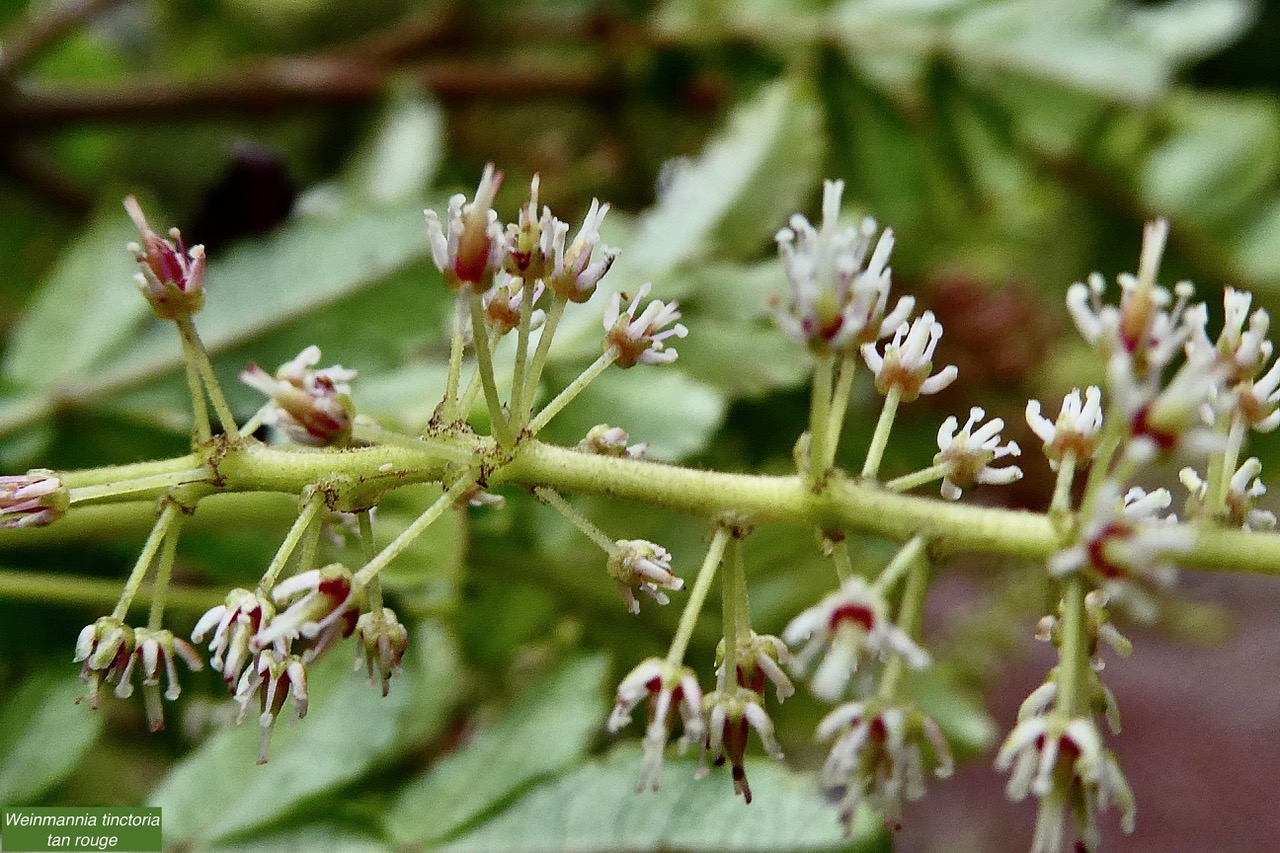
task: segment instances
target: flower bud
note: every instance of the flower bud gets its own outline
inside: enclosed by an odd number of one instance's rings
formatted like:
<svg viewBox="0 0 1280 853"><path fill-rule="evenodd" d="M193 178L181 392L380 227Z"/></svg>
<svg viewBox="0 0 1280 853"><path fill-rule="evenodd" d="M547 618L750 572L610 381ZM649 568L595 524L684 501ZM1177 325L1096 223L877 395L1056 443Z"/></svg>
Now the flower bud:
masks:
<svg viewBox="0 0 1280 853"><path fill-rule="evenodd" d="M24 475L0 476L0 528L25 528L46 526L61 518L69 507L69 491L51 471L34 470Z"/></svg>
<svg viewBox="0 0 1280 853"><path fill-rule="evenodd" d="M168 320L176 320L192 316L202 308L204 296L202 286L205 263L204 247L200 245L186 247L177 228L169 230L170 241L163 239L150 227L135 197L131 195L124 200L125 209L142 234L142 244L132 243L128 245L141 269L137 277L138 286L157 317Z"/></svg>

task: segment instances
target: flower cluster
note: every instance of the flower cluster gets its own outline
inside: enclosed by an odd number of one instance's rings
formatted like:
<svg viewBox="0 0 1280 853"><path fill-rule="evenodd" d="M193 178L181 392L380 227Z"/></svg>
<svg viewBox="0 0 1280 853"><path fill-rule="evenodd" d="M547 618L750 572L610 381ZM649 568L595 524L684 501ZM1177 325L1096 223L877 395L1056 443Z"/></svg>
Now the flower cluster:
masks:
<svg viewBox="0 0 1280 853"><path fill-rule="evenodd" d="M29 528L46 526L61 518L67 511L70 500L68 491L59 478L49 471L37 470L23 475L0 476L0 528Z"/></svg>
<svg viewBox="0 0 1280 853"><path fill-rule="evenodd" d="M774 318L785 335L817 352L846 351L873 342L892 333L911 314L915 299L903 296L889 314L885 313L889 296L891 273L888 263L894 240L891 230L885 230L871 248L878 224L868 217L854 227L840 227L839 220L844 181L827 181L824 185L821 227L815 228L801 213L793 215L788 226L778 232L776 238L790 290L789 301L784 307L779 300L774 305Z"/></svg>
<svg viewBox="0 0 1280 853"><path fill-rule="evenodd" d="M169 230L169 240L160 237L149 225L135 196L128 196L124 203L125 209L142 234L142 244L132 243L127 246L134 256L140 270L136 278L140 290L157 317L167 320L181 320L189 318L204 306L203 279L206 261L203 245L186 247L177 228Z"/></svg>
<svg viewBox="0 0 1280 853"><path fill-rule="evenodd" d="M280 367L273 376L253 363L240 374L241 381L267 396L269 401L263 416L264 422L278 429L295 442L311 446L342 446L350 440L355 413L349 382L356 377L356 372L337 365L316 370L322 353L316 345L307 347L293 359Z"/></svg>
<svg viewBox="0 0 1280 853"><path fill-rule="evenodd" d="M689 330L677 321L681 316L675 302L666 303L653 299L637 317L636 312L641 301L650 291L651 285L647 283L640 287L634 299L624 312L621 308L624 295L615 293L605 311L603 322L606 333L604 344L606 348L613 347L617 354L615 362L619 367L628 368L640 363L653 364L670 363L677 358L678 352L664 345L664 341L672 337L685 337Z"/></svg>
<svg viewBox="0 0 1280 853"><path fill-rule="evenodd" d="M965 426L957 432L958 418L949 416L941 426L937 435L939 453L933 458L936 465L945 466L946 473L941 488L941 495L950 500L959 500L964 489L973 487L980 483L1002 485L1021 479L1022 471L1017 466L991 467L993 462L1009 456L1019 456L1021 451L1016 442L1010 441L1002 446L1000 434L1004 426L1003 419L995 418L981 426L977 426L985 417L984 409L973 407Z"/></svg>

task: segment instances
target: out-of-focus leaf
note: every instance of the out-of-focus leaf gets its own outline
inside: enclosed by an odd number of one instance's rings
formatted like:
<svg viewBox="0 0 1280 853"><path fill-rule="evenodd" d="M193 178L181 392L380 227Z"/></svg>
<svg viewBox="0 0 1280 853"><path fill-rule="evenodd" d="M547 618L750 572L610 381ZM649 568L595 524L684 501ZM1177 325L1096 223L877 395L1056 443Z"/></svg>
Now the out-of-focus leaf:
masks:
<svg viewBox="0 0 1280 853"><path fill-rule="evenodd" d="M1239 213L1239 208L1273 180L1280 166L1280 109L1272 101L1200 97L1183 101L1183 109L1176 114L1179 127L1170 138L1150 156L1142 173L1142 188L1152 208L1180 219L1212 224Z"/></svg>
<svg viewBox="0 0 1280 853"><path fill-rule="evenodd" d="M726 410L726 400L720 391L688 376L677 367L641 365L627 370L612 369L605 372L553 420L546 433L551 440L565 444L576 444L590 428L605 420L628 431L633 441L643 441L649 443L649 455L656 459L674 461L702 450L722 421Z"/></svg>
<svg viewBox="0 0 1280 853"><path fill-rule="evenodd" d="M399 204L369 208L340 201L338 210L302 215L268 238L244 244L209 262L205 279L206 307L195 319L208 350L217 353L267 337L386 279L388 275L425 256L428 246L421 225L421 204ZM97 380L111 385L177 372L183 362L171 324L157 324L118 358Z"/></svg>
<svg viewBox="0 0 1280 853"><path fill-rule="evenodd" d="M0 708L0 802L10 806L35 802L50 788L65 779L78 765L84 753L99 735L104 723L104 716L76 703L86 689L75 676L46 672L32 676L8 697Z"/></svg>
<svg viewBox="0 0 1280 853"><path fill-rule="evenodd" d="M1137 37L1171 60L1182 62L1199 60L1218 51L1232 43L1253 23L1258 11L1258 4L1244 0L1175 0L1157 5L1137 6L1127 12L1128 23Z"/></svg>
<svg viewBox="0 0 1280 853"><path fill-rule="evenodd" d="M693 758L668 760L659 792L634 793L641 760L640 749L632 743L615 749L607 757L538 786L504 812L443 848L448 853L556 853L570 849L578 853L647 853L658 850L709 853L719 851L777 853L808 851L856 851L883 849L879 819L865 810L859 812L851 837L846 837L833 809L823 801L811 774L796 774L763 758L751 758L748 772L754 797L750 807L733 795L726 771L713 773L711 779L695 781Z"/></svg>
<svg viewBox="0 0 1280 853"><path fill-rule="evenodd" d="M124 245L140 237L117 200L104 204L82 232L62 254L13 333L12 344L3 363L5 375L37 388L59 378L76 376L105 353L129 340L150 311L131 282L136 267Z"/></svg>
<svg viewBox="0 0 1280 853"><path fill-rule="evenodd" d="M1236 262L1249 280L1269 284L1274 288L1280 287L1280 197L1259 206L1259 211L1231 248Z"/></svg>
<svg viewBox="0 0 1280 853"><path fill-rule="evenodd" d="M727 130L690 163L679 170L657 205L641 217L635 234L609 276L616 283L630 288L714 247L732 255L756 251L815 184L815 172L822 152L819 111L813 94L799 83L777 82L765 87L755 98L735 110Z"/></svg>
<svg viewBox="0 0 1280 853"><path fill-rule="evenodd" d="M386 815L386 828L396 844L425 844L445 838L486 813L531 782L572 765L586 752L590 739L604 721L604 681L609 668L604 656L582 657L565 664L526 695L498 723L476 735L464 748L440 761L424 775L409 783Z"/></svg>
<svg viewBox="0 0 1280 853"><path fill-rule="evenodd" d="M719 390L730 399L759 397L773 390L798 384L807 374L811 366L809 356L804 347L786 338L773 326L716 320L705 318L698 323L698 334L680 342L681 365L693 378Z"/></svg>
<svg viewBox="0 0 1280 853"><path fill-rule="evenodd" d="M420 90L404 88L395 93L372 138L358 156L352 171L356 184L367 198L382 203L421 198L429 188L443 156L444 118L436 101L421 94Z"/></svg>
<svg viewBox="0 0 1280 853"><path fill-rule="evenodd" d="M191 853L261 853L266 849L278 853L392 853L393 848L377 838L348 829L320 824L312 824L296 829L290 829L245 839L238 843L220 843L209 846L197 845Z"/></svg>
<svg viewBox="0 0 1280 853"><path fill-rule="evenodd" d="M293 726L288 723L289 704L276 724L268 765L255 765L260 728L253 713L245 723L216 734L173 768L147 801L164 809L166 842L218 840L240 835L288 816L311 798L333 791L363 775L380 762L426 739L441 725L455 695L457 654L446 632L430 624L411 632L411 645L418 653L393 680L388 698L365 683L364 674L352 675L349 644L338 648L309 670L310 713Z"/></svg>
<svg viewBox="0 0 1280 853"><path fill-rule="evenodd" d="M910 693L925 713L934 718L945 734L954 751L961 755L979 755L991 750L995 744L999 729L979 698L956 683L942 667L933 667L923 672L913 674L910 684Z"/></svg>
<svg viewBox="0 0 1280 853"><path fill-rule="evenodd" d="M1070 4L1055 5L1004 3L979 5L950 30L950 41L962 70L972 73L1021 76L1055 82L1089 93L1107 101L1140 104L1149 103L1166 89L1172 71L1167 61L1124 30L1123 21L1113 10L1095 10Z"/></svg>

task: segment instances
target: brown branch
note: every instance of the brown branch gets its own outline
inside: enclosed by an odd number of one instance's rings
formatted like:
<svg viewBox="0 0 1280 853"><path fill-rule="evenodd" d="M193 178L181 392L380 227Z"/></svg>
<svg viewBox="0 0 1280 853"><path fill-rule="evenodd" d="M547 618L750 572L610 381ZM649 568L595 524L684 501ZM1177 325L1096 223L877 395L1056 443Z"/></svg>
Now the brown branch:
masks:
<svg viewBox="0 0 1280 853"><path fill-rule="evenodd" d="M7 124L12 133L45 129L68 123L106 122L207 115L211 112L272 113L290 109L366 102L381 97L391 79L411 79L445 101L480 99L504 100L605 98L620 91L622 81L599 65L500 67L458 63L436 63L407 67L391 67L343 58L304 58L261 63L210 80L187 82L168 78L142 79L118 88L55 88L29 84L0 96L0 124Z"/></svg>
<svg viewBox="0 0 1280 853"><path fill-rule="evenodd" d="M24 68L44 50L49 48L84 22L118 2L118 0L71 0L32 17L6 35L0 49L0 77L8 78Z"/></svg>

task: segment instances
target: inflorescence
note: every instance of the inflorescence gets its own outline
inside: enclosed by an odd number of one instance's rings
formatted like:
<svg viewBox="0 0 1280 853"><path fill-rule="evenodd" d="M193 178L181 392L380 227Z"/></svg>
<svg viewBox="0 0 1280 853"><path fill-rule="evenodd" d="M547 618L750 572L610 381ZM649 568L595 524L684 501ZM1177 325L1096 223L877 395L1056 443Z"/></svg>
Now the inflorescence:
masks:
<svg viewBox="0 0 1280 853"><path fill-rule="evenodd" d="M153 231L132 196L124 204L142 236L130 249L139 264L138 286L158 318L175 323L182 341L193 404L194 469L68 490L53 471L0 477L0 526L20 528L52 524L77 504L161 488L157 520L113 612L85 627L74 650L94 708L103 685L128 698L138 677L152 730L163 727L163 701L179 696L176 659L195 671L204 665L194 647L164 628L165 594L183 521L218 484L217 460L267 425L282 443L318 448L396 447L438 456L441 496L382 551L373 547L373 507L394 482L357 488L338 477L319 478L300 491L298 517L256 585L232 590L197 622L190 640L204 645L244 719L253 708L263 731L258 761L266 762L271 729L287 702L296 720L307 713L307 667L354 633L357 665L385 696L406 652L410 634L383 598L378 573L445 511L470 505L501 505L485 479L514 462L546 425L606 368L670 364L687 331L676 303L648 299L650 284L606 301L600 357L558 394L541 403L548 352L567 307L589 302L619 253L600 240L608 205L593 202L576 233L539 203L536 176L514 223L503 225L493 206L503 175L488 167L473 197L454 195L443 215L425 214L431 254L456 302L446 391L430 422L414 433L387 429L357 414L350 392L355 370L318 367L322 353L313 345L272 373L251 364L240 377L267 400L247 423L238 423L224 399L192 320L203 304L204 251ZM1223 327L1215 340L1207 331L1209 312L1186 281L1167 288L1157 280L1168 227L1160 220L1147 226L1137 274L1121 274L1114 305L1100 274L1068 288L1067 309L1101 364L1102 384L1068 392L1054 421L1030 400L1025 415L1057 480L1049 513L1059 544L1045 566L1058 600L1036 633L1057 648L1058 663L1024 704L994 763L1010 773L1008 796L1040 800L1032 851L1060 851L1070 813L1079 848L1097 848L1097 813L1115 804L1126 832L1134 826L1135 800L1102 731L1119 732L1119 706L1102 678L1101 644L1127 655L1133 648L1113 625L1113 613L1149 620L1157 617L1179 561L1205 524L1254 530L1274 527L1275 516L1255 506L1264 491L1257 457L1241 459L1247 434L1280 426L1280 361L1272 362L1268 315L1245 293L1226 289ZM897 822L906 802L923 797L926 775L948 776L955 765L943 729L914 702L904 674L932 665L919 630L934 556L927 529L911 534L875 578L855 574L843 530L818 529L834 571L831 591L774 635L756 633L750 619L743 549L750 521L731 514L715 519L704 561L690 586L676 572L672 555L658 543L608 536L554 489L540 484L529 489L604 551L604 566L633 614L640 609L639 592L660 606L679 592L685 605L666 657L643 660L620 682L608 729L621 731L643 701L648 706L638 790L658 788L671 731L680 718L679 748L700 750L699 777L727 762L735 792L752 801L745 760L753 734L770 758L783 758L768 708L794 694L793 675L833 708L817 727L816 739L832 744L819 779L848 827L864 805ZM890 307L892 234L868 218L847 226L841 222L843 182L826 183L819 226L797 213L776 236L788 287L770 306L780 331L811 353L814 375L808 428L797 445L797 473L817 495L843 474L832 468L856 374L864 363L884 403L860 474L895 493L939 483L944 506L980 485L1009 484L1020 477L1018 444L1001 438L1005 423L976 407L942 422L932 465L883 482L878 474L899 406L950 386L958 369L935 365L943 324L905 295ZM688 644L718 574L723 628L710 690L684 661ZM366 562L356 570L322 560L322 533L337 513L360 532ZM1194 464L1182 469L1186 521L1173 516L1171 492L1137 485L1146 470L1176 453ZM622 429L600 424L574 450L629 463L645 453ZM134 596L149 573L156 581L147 624L126 622ZM510 333L516 336L508 388L498 388L494 346ZM471 423L488 421L489 437L477 437Z"/></svg>

